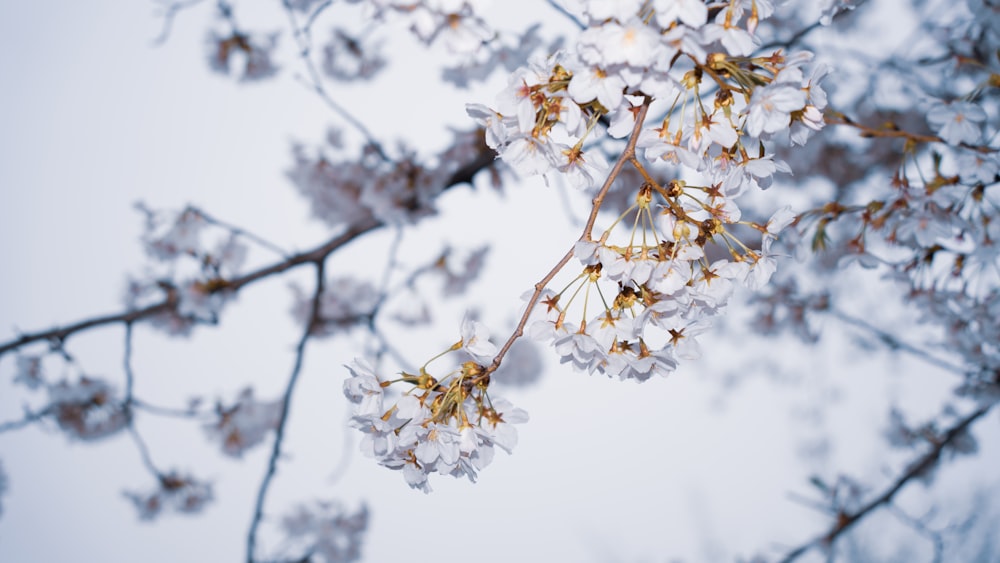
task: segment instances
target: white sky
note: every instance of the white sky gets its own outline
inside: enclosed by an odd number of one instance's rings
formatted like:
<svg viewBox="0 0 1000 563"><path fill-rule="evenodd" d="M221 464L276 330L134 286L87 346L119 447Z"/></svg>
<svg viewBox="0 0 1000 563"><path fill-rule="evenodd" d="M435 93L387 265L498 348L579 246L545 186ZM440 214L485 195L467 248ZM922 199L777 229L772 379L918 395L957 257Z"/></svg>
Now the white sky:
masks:
<svg viewBox="0 0 1000 563"><path fill-rule="evenodd" d="M932 397L953 383L904 358L858 355L844 337L819 350L786 341L762 343L745 335L737 312L726 336L705 339L706 359L683 366L672 378L635 385L588 377L553 365L539 386L508 395L532 416L512 457L500 453L477 484L437 478L431 496L409 490L401 477L353 453L358 441L343 443L347 406L339 390L346 364L358 349L346 339L313 341L303 379L295 395L286 449L267 507L272 523L293 504L317 498L369 503L373 521L365 545L366 560L507 561L724 561L804 540L825 528L824 517L789 500L788 492L808 493L805 479L814 470L833 477L840 470L870 480L894 473L903 457L885 465L879 436L887 403L902 402L932 414ZM284 177L291 140L317 141L336 118L292 79L290 70L266 84L242 86L209 73L202 52L208 13L204 8L181 14L165 47L149 46L160 29L151 2L98 0L86 2L0 2L0 77L0 338L118 309L126 272L141 271L140 216L130 208L140 198L153 207L178 208L189 202L290 248L305 249L327 237ZM0 561L242 561L250 510L269 448L258 447L238 463L222 457L194 423L140 416L138 423L160 467L187 470L215 481L216 502L195 518L167 514L154 524L140 523L121 490L146 490L154 485L125 433L96 444L70 443L49 425L0 435L0 461L11 482L0 518ZM276 396L286 383L299 330L290 320L288 280L273 280L248 289L224 314L221 328L200 328L191 339L170 340L144 327L136 330L137 395L167 405L180 405L193 393L230 400L248 383L264 398ZM443 215L407 238L407 257L434 254L445 240L464 246L495 240L488 276L477 292L484 318L496 328L513 319L518 295L541 277L577 236L567 223L557 189L527 182L504 197L462 188L442 200ZM382 91L347 89L333 93L386 140L401 133L430 153L444 140L442 123L466 124L461 101L492 101L497 83L473 93L438 95L435 66L422 54L392 67ZM69 349L88 370L121 384L122 328L113 327L71 339ZM982 440L979 463L950 465L940 488L964 504L973 490L998 484L980 468L997 462L996 440ZM327 270L378 278L389 238L381 234L333 257ZM397 335L413 358L427 357L456 339L462 305L447 305L455 321L439 323L441 334ZM17 418L22 406L42 400L9 387L14 357L0 359L0 422ZM826 456L806 460L795 452L829 433L835 437ZM348 472L334 484L328 479L347 449L352 457ZM276 536L265 526L263 547L275 545ZM311 271L290 276L308 288Z"/></svg>

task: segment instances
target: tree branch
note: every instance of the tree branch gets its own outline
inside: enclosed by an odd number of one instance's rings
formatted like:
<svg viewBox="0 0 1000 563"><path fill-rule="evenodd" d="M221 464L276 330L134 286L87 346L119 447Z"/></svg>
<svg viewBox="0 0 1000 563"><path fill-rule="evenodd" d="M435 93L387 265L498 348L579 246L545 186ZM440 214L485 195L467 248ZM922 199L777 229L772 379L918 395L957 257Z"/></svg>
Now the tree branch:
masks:
<svg viewBox="0 0 1000 563"><path fill-rule="evenodd" d="M935 442L930 450L910 463L908 467L893 483L874 499L853 513L841 513L832 527L826 532L792 550L782 559L782 563L790 563L815 548L830 546L853 526L879 507L890 502L896 494L915 478L924 474L938 462L945 448L970 428L972 424L986 414L996 403L992 403L981 407L962 419Z"/></svg>

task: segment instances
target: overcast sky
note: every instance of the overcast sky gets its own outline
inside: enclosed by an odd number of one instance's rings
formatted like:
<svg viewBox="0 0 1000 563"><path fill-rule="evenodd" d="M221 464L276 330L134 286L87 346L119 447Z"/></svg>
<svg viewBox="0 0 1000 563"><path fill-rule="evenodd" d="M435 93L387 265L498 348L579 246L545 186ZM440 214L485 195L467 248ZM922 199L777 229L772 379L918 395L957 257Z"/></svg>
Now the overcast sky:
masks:
<svg viewBox="0 0 1000 563"><path fill-rule="evenodd" d="M804 541L828 524L823 516L790 500L789 493L808 494L807 475L836 476L838 470L873 480L890 474L879 437L887 403L903 402L933 414L932 396L951 384L916 363L882 354L857 354L850 340L831 330L831 345L813 349L792 341L762 341L745 334L746 315L735 312L721 333L705 338L706 359L686 364L671 377L637 385L573 373L548 355L549 368L539 385L507 394L532 415L512 456L500 453L477 483L433 478L430 496L408 489L402 477L356 454L357 438L345 441L346 404L340 391L345 365L359 351L358 339L315 340L308 349L303 380L295 395L286 452L266 508L270 524L296 504L320 498L370 506L373 519L364 550L368 561L673 561L729 560ZM152 207L179 208L189 202L291 249L306 249L328 237L286 179L292 141L317 142L337 119L293 78L295 61L275 81L243 86L208 72L203 43L211 13L203 7L180 15L166 46L151 46L160 29L151 1L0 2L0 285L0 337L121 309L126 274L142 272L141 216L131 208L140 199ZM222 457L196 423L139 416L138 424L159 466L189 471L215 482L216 501L197 517L166 514L153 524L141 522L121 491L154 487L126 433L95 444L71 443L50 424L0 436L0 462L10 481L0 518L0 561L239 562L268 447L258 447L237 461ZM251 287L225 313L220 328L199 328L190 339L170 339L141 325L136 332L137 395L161 404L181 406L193 394L230 401L248 384L263 398L278 397L289 374L299 330L290 318L290 279L308 288L311 271ZM466 247L493 240L488 272L473 294L484 319L499 330L514 319L520 293L540 279L577 236L565 213L558 188L528 181L502 197L483 188L457 190L442 200L442 215L406 237L406 260L436 253L445 241ZM473 92L437 94L437 66L410 43L379 86L333 93L384 139L407 137L421 150L432 153L447 137L446 125L465 125L463 101L491 102L501 79ZM69 348L86 371L122 385L123 329L115 326L71 339ZM378 279L391 237L379 234L331 258L328 271ZM436 332L397 336L413 358L425 358L456 340L463 304L449 304ZM17 418L23 405L39 406L45 397L12 388L13 356L0 359L0 422ZM969 494L997 483L974 466L957 463L947 470L957 503L970 503ZM981 460L998 459L995 440L981 444ZM349 469L334 483L329 478L346 455ZM263 547L274 546L279 537L265 526Z"/></svg>

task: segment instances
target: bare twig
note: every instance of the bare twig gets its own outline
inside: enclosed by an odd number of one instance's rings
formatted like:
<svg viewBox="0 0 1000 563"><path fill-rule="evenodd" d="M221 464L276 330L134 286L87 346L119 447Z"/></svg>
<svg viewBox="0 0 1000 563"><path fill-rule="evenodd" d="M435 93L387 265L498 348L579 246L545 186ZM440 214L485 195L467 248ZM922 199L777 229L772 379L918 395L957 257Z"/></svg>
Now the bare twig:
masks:
<svg viewBox="0 0 1000 563"><path fill-rule="evenodd" d="M587 26L574 15L568 11L565 7L561 5L555 0L547 0L547 3L554 9L561 14L569 19L581 30L585 30Z"/></svg>
<svg viewBox="0 0 1000 563"><path fill-rule="evenodd" d="M906 343L895 336L877 327L862 319L857 318L831 308L828 313L835 318L845 323L867 331L874 335L889 348L894 351L902 351L910 354L930 364L950 372L963 376L968 374L968 370L932 355L922 348Z"/></svg>
<svg viewBox="0 0 1000 563"><path fill-rule="evenodd" d="M787 563L794 561L815 548L830 546L842 535L876 509L891 502L897 493L915 478L924 474L938 462L945 448L967 431L973 423L985 415L996 403L992 403L981 407L962 419L941 436L933 445L931 449L911 462L906 470L901 474L878 496L854 512L838 514L835 522L829 530L796 548L790 551L781 561Z"/></svg>
<svg viewBox="0 0 1000 563"><path fill-rule="evenodd" d="M199 208L191 207L191 209L207 222L224 229L235 235L244 237L262 247L272 251L284 258L288 258L291 256L286 251L276 244L269 241L260 236L246 230L242 228L221 220L208 214Z"/></svg>
<svg viewBox="0 0 1000 563"><path fill-rule="evenodd" d="M305 66L308 77L297 76L300 82L319 96L330 109L364 136L368 144L379 156L384 161L388 162L392 160L384 150L381 144L367 127L351 113L333 99L325 88L321 77L312 58L311 27L315 19L326 6L320 6L308 20L305 26L300 26L294 11L288 0L281 0L299 47L299 55Z"/></svg>
<svg viewBox="0 0 1000 563"><path fill-rule="evenodd" d="M135 425L132 409L134 382L135 378L132 363L133 341L133 325L131 321L125 323L125 338L123 358L123 368L126 378L125 397L122 405L126 415L127 427L131 437L139 452L144 465L157 479L162 479L162 474L154 464L148 447Z"/></svg>
<svg viewBox="0 0 1000 563"><path fill-rule="evenodd" d="M153 46L159 46L164 44L169 37L173 24L174 20L179 12L203 2L205 0L188 0L184 1L166 1L160 2L163 6L163 22L160 34L152 42Z"/></svg>
<svg viewBox="0 0 1000 563"><path fill-rule="evenodd" d="M282 408L278 423L275 429L275 437L265 474L259 488L253 515L247 537L247 563L253 563L257 539L257 534L263 515L263 509L267 493L276 472L278 460L280 456L291 403L291 398L303 366L304 356L307 343L320 320L320 306L324 285L324 260L320 259L314 262L316 269L316 288L313 296L310 316L296 349L294 364L282 398Z"/></svg>
<svg viewBox="0 0 1000 563"><path fill-rule="evenodd" d="M52 409L51 406L39 411L26 411L23 417L17 420L0 423L0 433L14 430L18 430L41 420L52 413Z"/></svg>

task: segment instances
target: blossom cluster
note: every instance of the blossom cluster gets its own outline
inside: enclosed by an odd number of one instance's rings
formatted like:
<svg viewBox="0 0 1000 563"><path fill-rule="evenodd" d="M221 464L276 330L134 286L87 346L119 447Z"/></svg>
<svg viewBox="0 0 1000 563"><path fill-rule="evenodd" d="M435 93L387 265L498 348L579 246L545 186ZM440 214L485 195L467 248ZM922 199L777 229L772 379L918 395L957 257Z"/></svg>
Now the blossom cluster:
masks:
<svg viewBox="0 0 1000 563"><path fill-rule="evenodd" d="M564 178L580 189L609 183L621 174L622 161L610 173L603 151L612 145L597 142L603 129L612 138L628 137L647 164L631 157L624 165L636 168L642 180L632 204L596 239L587 232L573 250L582 267L575 279L558 292L547 288L529 334L554 346L562 361L584 371L640 381L675 370L678 359L698 356L697 335L709 328L709 319L723 310L735 287L762 288L776 269L773 241L796 217L788 206L779 210L764 224L744 219L737 200L748 192L768 188L776 172L790 172L787 165L774 157L768 147L780 138L799 145L823 125L826 96L820 84L827 71L820 65L806 69L813 56L806 52L753 56L759 42L754 34L759 21L774 12L770 2L732 1L709 7L702 1L611 2L580 1L579 15L588 25L571 49L517 70L497 98L497 109L477 104L468 106L469 114L483 125L487 144L519 174ZM662 184L653 179L650 169L670 166L674 179ZM747 240L748 227L761 233L760 242Z"/></svg>
<svg viewBox="0 0 1000 563"><path fill-rule="evenodd" d="M638 141L648 160L666 160L723 184L722 198L735 198L749 186L766 186L774 172L787 169L764 151L762 142L780 134L789 135L792 143L803 144L812 132L822 127L826 96L819 84L827 71L820 66L807 73L804 67L813 57L807 52L788 54L778 51L762 56L752 56L759 42L753 34L759 21L773 12L770 2L731 1L709 18L708 6L699 0L647 2L636 1L582 3L582 12L589 24L572 49L532 63L512 73L507 87L497 97L496 110L479 104L469 105L469 113L486 127L486 143L520 174L562 175L578 187L587 187L602 179L607 164L595 143L584 149L600 121L606 121L609 136L619 138L630 135L642 99L650 100L664 117L644 128Z"/></svg>
<svg viewBox="0 0 1000 563"><path fill-rule="evenodd" d="M679 359L694 359L701 353L696 337L710 327L710 319L722 311L737 286L760 289L769 279L776 267L770 248L778 233L795 218L788 207L778 210L766 224L749 223L762 233L760 248L752 249L727 232L723 223L700 207L682 204L672 197L668 204L654 210L651 205L653 189L641 189L635 206L620 219L634 216L627 238L615 244L610 229L597 240L583 240L575 244L574 253L582 267L579 275L559 292L547 289L528 333L534 338L551 343L564 362L582 371L601 373L624 380L644 381L655 375L666 375L676 369ZM722 254L712 246L725 248L728 257L709 260L708 253ZM721 244L709 245L717 237L723 240Z"/></svg>
<svg viewBox="0 0 1000 563"><path fill-rule="evenodd" d="M351 424L363 433L362 452L387 468L401 470L409 486L428 492L432 489L427 479L432 472L475 480L479 471L491 463L496 446L510 453L518 440L514 424L527 421L527 414L504 399L493 397L488 393L490 378L485 364L497 351L481 323L467 319L462 325L462 338L439 357L454 353L465 354L469 359L443 376L434 377L427 369L429 363L422 366L417 374L401 373L399 378L392 380L380 378L372 366L362 359L357 359L348 367L350 374L344 385L344 394L356 406ZM389 406L384 389L395 383L402 383L411 387Z"/></svg>
<svg viewBox="0 0 1000 563"><path fill-rule="evenodd" d="M481 158L484 150L480 138L472 132L456 132L453 144L445 151L421 163L415 154L407 152L391 162L370 145L365 148L361 157L340 158L329 155L341 149L338 135L329 136L329 146L311 153L301 146L294 147L293 153L295 161L286 176L308 201L315 217L334 227L358 224L374 218L384 222L396 224L412 222L434 212L434 199L452 182L455 174L468 164Z"/></svg>
<svg viewBox="0 0 1000 563"><path fill-rule="evenodd" d="M208 52L209 67L217 73L228 76L235 73L238 80L245 82L261 80L271 77L278 72L279 68L273 59L278 41L278 33L262 34L250 34L234 30L228 34L211 30L206 41Z"/></svg>
<svg viewBox="0 0 1000 563"><path fill-rule="evenodd" d="M194 207L187 207L178 212L154 211L139 203L136 208L145 215L145 231L142 237L145 250L153 262L142 275L130 280L126 293L126 302L130 309L138 309L166 299L176 304L153 319L153 324L172 334L187 334L197 322L216 323L223 306L230 300L229 281L239 276L249 250L240 231L216 221Z"/></svg>
<svg viewBox="0 0 1000 563"><path fill-rule="evenodd" d="M144 520L151 520L157 517L164 509L187 514L200 512L214 497L211 483L198 480L188 475L183 475L177 472L173 472L158 476L158 488L148 493L125 492L125 497L132 501L139 513L139 517Z"/></svg>
<svg viewBox="0 0 1000 563"><path fill-rule="evenodd" d="M355 512L351 513L336 503L326 502L317 502L310 506L297 506L294 512L282 518L281 526L289 539L303 553L308 554L303 558L294 560L314 560L326 563L346 563L360 560L363 536L368 527L369 513L367 507L363 505Z"/></svg>

